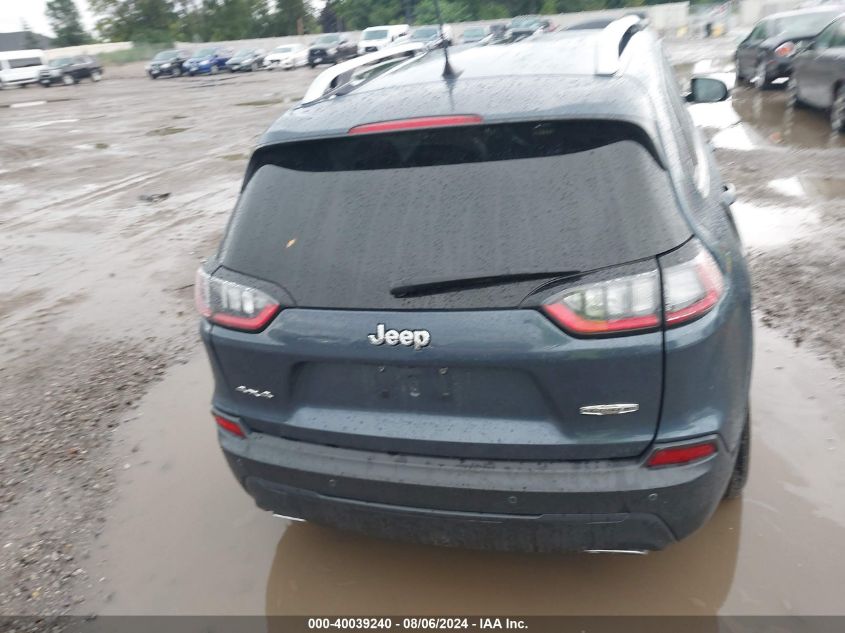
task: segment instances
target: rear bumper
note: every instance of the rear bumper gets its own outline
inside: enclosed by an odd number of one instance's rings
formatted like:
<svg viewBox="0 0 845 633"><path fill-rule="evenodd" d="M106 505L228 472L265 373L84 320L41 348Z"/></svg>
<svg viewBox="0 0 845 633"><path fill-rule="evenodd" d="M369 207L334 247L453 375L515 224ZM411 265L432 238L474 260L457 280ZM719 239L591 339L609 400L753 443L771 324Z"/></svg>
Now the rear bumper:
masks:
<svg viewBox="0 0 845 633"><path fill-rule="evenodd" d="M657 550L692 533L712 515L725 489L734 459L716 435L720 448L716 455L688 465L658 469L647 469L639 459L583 462L532 462L463 460L379 453L317 445L251 432L245 440L220 432L221 445L232 471L260 508L284 515L379 537L457 547L526 551L590 550L597 549Z"/></svg>
<svg viewBox="0 0 845 633"><path fill-rule="evenodd" d="M782 59L778 58L767 61L766 68L767 80L774 80L789 77L792 75L793 65L791 59Z"/></svg>

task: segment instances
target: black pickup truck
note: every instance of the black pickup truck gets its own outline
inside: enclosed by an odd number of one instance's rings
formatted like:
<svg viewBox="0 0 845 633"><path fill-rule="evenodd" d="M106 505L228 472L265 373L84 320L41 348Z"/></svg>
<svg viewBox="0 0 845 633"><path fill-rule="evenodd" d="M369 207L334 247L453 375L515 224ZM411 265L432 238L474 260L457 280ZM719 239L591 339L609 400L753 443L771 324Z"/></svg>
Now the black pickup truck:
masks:
<svg viewBox="0 0 845 633"><path fill-rule="evenodd" d="M101 81L103 74L103 69L99 62L93 57L84 55L69 57L64 57L52 60L39 74L39 83L46 88L54 84L72 85L83 79L90 79L95 82Z"/></svg>

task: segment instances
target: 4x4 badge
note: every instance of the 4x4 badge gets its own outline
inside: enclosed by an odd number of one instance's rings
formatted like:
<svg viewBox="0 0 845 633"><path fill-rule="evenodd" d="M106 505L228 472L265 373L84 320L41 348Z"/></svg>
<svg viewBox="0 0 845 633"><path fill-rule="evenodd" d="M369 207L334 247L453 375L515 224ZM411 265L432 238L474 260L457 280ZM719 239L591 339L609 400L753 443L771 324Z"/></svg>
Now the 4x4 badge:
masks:
<svg viewBox="0 0 845 633"><path fill-rule="evenodd" d="M429 331L425 330L409 330L407 329L399 331L394 329L386 330L385 324L381 323L377 325L375 334L369 334L368 339L371 344L376 345L386 344L390 346L402 345L408 347L413 346L415 350L419 350L429 345L431 338Z"/></svg>

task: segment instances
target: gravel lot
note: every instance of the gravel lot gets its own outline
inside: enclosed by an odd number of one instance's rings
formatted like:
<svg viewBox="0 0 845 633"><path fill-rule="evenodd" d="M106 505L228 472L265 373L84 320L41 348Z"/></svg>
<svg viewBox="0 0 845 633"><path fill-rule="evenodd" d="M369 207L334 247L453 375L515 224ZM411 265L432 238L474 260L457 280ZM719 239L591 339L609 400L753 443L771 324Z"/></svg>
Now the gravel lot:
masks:
<svg viewBox="0 0 845 633"><path fill-rule="evenodd" d="M132 519L121 507L139 481L168 490L165 467L152 478L134 470L154 460L148 444L173 431L163 418L191 399L190 415L208 408L191 298L194 269L216 244L235 199L249 152L261 132L302 94L317 71L308 70L149 81L138 64L108 70L104 82L46 89L32 88L0 91L4 135L0 141L0 385L0 615L83 613L129 609L127 580L120 588L110 569L99 542L121 543L117 535ZM825 383L816 403L825 426L814 439L842 438L841 389L845 366L845 176L845 139L826 134L824 114L786 111L782 92L739 89L731 103L696 107L695 117L711 139L726 179L738 185L740 202L734 211L751 256L757 316L774 333L764 335L762 370L767 390L789 389L801 376L782 387L773 369L789 365ZM282 571L272 571L268 591L311 576L304 563L293 573L301 555L295 546L315 549L313 560L331 564L315 550L369 548L357 540L296 528L284 542ZM705 43L669 42L671 57L685 71L706 57L721 69L731 44L725 40ZM818 539L842 539L842 505L832 509L833 525L820 530ZM268 594L260 609L282 613L295 607ZM138 402L161 377L167 377L150 409ZM272 549L253 552L256 561L273 559ZM459 557L472 569L481 560L474 554ZM270 543L278 539L277 528L261 528ZM183 432L181 450L196 450ZM189 612L169 604L158 612ZM736 517L720 515L723 529ZM403 556L395 549L386 549L384 556ZM136 558L139 570L151 562ZM221 466L215 452L211 469ZM772 457L771 472L781 472Z"/></svg>

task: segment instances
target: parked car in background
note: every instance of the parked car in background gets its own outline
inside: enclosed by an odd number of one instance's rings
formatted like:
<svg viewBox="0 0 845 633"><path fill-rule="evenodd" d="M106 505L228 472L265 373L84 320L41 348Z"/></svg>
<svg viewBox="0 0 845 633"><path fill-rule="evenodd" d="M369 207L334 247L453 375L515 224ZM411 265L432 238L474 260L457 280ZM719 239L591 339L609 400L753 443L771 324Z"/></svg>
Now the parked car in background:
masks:
<svg viewBox="0 0 845 633"><path fill-rule="evenodd" d="M281 45L271 50L264 58L264 67L269 70L280 68L287 70L306 65L308 60L308 49L302 44L296 43L292 44Z"/></svg>
<svg viewBox="0 0 845 633"><path fill-rule="evenodd" d="M158 52L146 67L147 74L152 79L156 79L161 76L165 75L179 77L183 71L183 63L192 56L188 50L172 49Z"/></svg>
<svg viewBox="0 0 845 633"><path fill-rule="evenodd" d="M845 13L825 28L813 41L808 43L793 57L793 72L788 84L789 100L792 106L808 105L815 108L828 109L832 131L845 134Z"/></svg>
<svg viewBox="0 0 845 633"><path fill-rule="evenodd" d="M7 51L0 52L0 89L9 86L17 85L24 86L28 84L38 82L41 71L45 64L44 52L39 49L27 49L29 50Z"/></svg>
<svg viewBox="0 0 845 633"><path fill-rule="evenodd" d="M198 74L215 74L226 67L226 62L232 57L232 53L231 49L219 47L207 47L198 51L190 58L183 63L183 72L187 72L191 76Z"/></svg>
<svg viewBox="0 0 845 633"><path fill-rule="evenodd" d="M470 26L465 29L461 35L460 42L464 44L479 42L490 34L489 28L484 26Z"/></svg>
<svg viewBox="0 0 845 633"><path fill-rule="evenodd" d="M351 41L346 33L331 33L320 36L316 39L309 48L308 53L308 63L312 68L321 64L332 64L352 58L357 55L357 44Z"/></svg>
<svg viewBox="0 0 845 633"><path fill-rule="evenodd" d="M451 45L453 41L453 37L452 30L450 25L432 25L422 25L413 28L407 36L397 39L396 43L412 42L425 44L430 48L438 48L447 45Z"/></svg>
<svg viewBox="0 0 845 633"><path fill-rule="evenodd" d="M262 68L264 60L265 54L264 50L255 48L246 48L238 51L226 62L226 67L230 72L247 71L256 71Z"/></svg>
<svg viewBox="0 0 845 633"><path fill-rule="evenodd" d="M737 84L749 82L761 90L769 87L774 81L791 76L793 58L800 49L813 39L832 21L845 10L841 7L821 6L814 8L774 14L758 22L748 36L739 44L735 54L736 76Z"/></svg>
<svg viewBox="0 0 845 633"><path fill-rule="evenodd" d="M51 60L46 67L41 70L39 80L42 86L49 87L54 84L72 85L84 79L90 79L95 82L101 81L103 74L103 70L96 58L85 55L66 57Z"/></svg>
<svg viewBox="0 0 845 633"><path fill-rule="evenodd" d="M522 16L517 16L512 19L508 25L508 39L515 40L523 39L539 31L549 32L555 30L555 25L549 20L537 15L526 15Z"/></svg>
<svg viewBox="0 0 845 633"><path fill-rule="evenodd" d="M368 27L362 31L357 50L358 56L371 52L375 52L389 45L399 38L405 36L408 32L410 27L406 24L388 25Z"/></svg>

